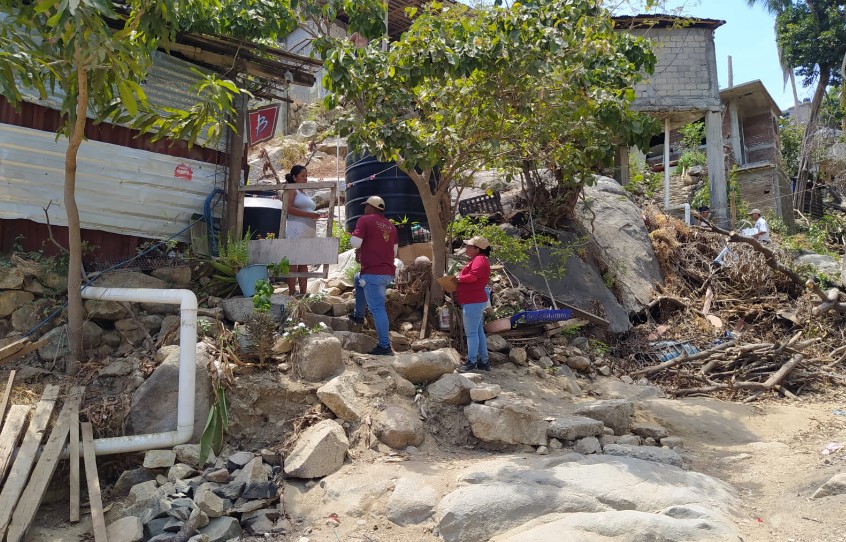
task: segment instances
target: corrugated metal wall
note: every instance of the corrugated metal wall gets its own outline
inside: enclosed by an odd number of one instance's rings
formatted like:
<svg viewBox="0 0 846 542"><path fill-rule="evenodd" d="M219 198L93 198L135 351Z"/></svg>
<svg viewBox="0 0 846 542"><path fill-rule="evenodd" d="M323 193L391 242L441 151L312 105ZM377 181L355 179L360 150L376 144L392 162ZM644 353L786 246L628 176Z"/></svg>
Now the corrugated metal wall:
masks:
<svg viewBox="0 0 846 542"><path fill-rule="evenodd" d="M206 197L214 190L217 167L213 164L94 141L85 141L79 149L76 196L83 228L127 235L161 239L169 238L187 227L193 213L201 213ZM44 210L50 201L50 223L56 225L67 225L63 202L64 166L67 141L64 137L57 141L53 133L0 123L0 219L25 219L45 223ZM183 232L178 238L188 240L188 232Z"/></svg>

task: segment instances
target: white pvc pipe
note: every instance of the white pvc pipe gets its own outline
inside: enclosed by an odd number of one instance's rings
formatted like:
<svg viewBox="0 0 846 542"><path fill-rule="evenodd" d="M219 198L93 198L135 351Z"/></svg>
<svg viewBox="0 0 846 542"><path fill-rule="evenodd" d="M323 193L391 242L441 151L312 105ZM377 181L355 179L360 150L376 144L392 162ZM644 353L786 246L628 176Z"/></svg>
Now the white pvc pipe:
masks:
<svg viewBox="0 0 846 542"><path fill-rule="evenodd" d="M180 344L177 410L177 426L175 431L98 439L94 442L96 455L104 455L167 448L188 442L191 438L194 430L195 382L195 366L197 335L197 298L192 291L184 289L173 289L165 290L134 288L108 288L88 286L82 289L82 298L123 302L140 302L174 304L180 304Z"/></svg>

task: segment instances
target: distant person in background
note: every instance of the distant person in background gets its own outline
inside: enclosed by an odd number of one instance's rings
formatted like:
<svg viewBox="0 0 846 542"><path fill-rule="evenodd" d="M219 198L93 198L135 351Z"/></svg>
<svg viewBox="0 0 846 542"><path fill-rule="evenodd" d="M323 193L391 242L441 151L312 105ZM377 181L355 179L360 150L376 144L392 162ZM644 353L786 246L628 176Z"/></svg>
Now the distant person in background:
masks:
<svg viewBox="0 0 846 542"><path fill-rule="evenodd" d="M700 206L698 209L699 219L697 225L701 227L709 227L703 220L710 220L710 208L707 206Z"/></svg>
<svg viewBox="0 0 846 542"><path fill-rule="evenodd" d="M326 218L328 214L316 212L316 205L312 198L307 195L301 190L294 190L292 195L288 197L286 228L286 239L316 238L317 219ZM286 183L306 183L308 179L307 169L301 165L295 165L285 177ZM297 283L299 284L300 295L306 295L308 279L304 277L288 278L287 283L290 296L295 296ZM308 273L308 265L291 265L290 272Z"/></svg>
<svg viewBox="0 0 846 542"><path fill-rule="evenodd" d="M384 200L378 196L370 196L364 204L364 215L358 219L350 240L352 247L356 249L356 259L360 262L361 270L355 276L354 282L355 290L355 310L349 317L357 326L363 323L366 309L370 309L377 332L378 346L368 354L375 355L393 355L390 340L389 323L385 303L387 285L393 281L396 271L394 260L398 252L398 235L395 226L384 216L385 206Z"/></svg>
<svg viewBox="0 0 846 542"><path fill-rule="evenodd" d="M756 208L749 213L754 221L753 229L757 231L751 235L752 237L763 243L770 243L770 238L769 234L770 232L768 224L765 219L761 215L761 211Z"/></svg>
<svg viewBox="0 0 846 542"><path fill-rule="evenodd" d="M486 289L491 273L488 257L490 253L490 243L483 237L477 236L465 241L467 255L470 259L459 274L455 275L456 287L455 298L456 302L462 306L463 319L467 344L467 361L457 370L461 372L471 372L478 369L486 371L491 370L484 329L484 312L488 299Z"/></svg>

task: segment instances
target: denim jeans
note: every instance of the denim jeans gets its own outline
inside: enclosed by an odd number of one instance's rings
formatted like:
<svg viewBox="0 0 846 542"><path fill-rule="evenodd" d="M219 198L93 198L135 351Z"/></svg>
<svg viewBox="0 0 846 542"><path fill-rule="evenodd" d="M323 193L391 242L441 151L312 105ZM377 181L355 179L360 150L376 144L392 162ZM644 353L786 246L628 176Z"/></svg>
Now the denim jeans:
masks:
<svg viewBox="0 0 846 542"><path fill-rule="evenodd" d="M484 324L483 313L486 307L486 302L466 304L462 306L465 332L467 340L467 345L468 351L467 356L468 364L475 365L478 363L485 364L489 363L489 356L486 343L486 337L484 331Z"/></svg>
<svg viewBox="0 0 846 542"><path fill-rule="evenodd" d="M365 315L365 306L372 313L380 347L391 348L389 329L389 324L385 304L385 300L387 285L392 282L394 277L390 275L360 274L356 273L354 281L355 285L355 307L354 316L362 319Z"/></svg>

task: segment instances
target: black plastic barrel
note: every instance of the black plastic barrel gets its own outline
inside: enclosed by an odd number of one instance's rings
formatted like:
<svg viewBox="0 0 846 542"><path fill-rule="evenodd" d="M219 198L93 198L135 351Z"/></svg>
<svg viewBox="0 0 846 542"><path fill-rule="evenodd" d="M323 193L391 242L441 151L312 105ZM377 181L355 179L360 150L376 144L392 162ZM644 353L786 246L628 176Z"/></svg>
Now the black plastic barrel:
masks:
<svg viewBox="0 0 846 542"><path fill-rule="evenodd" d="M425 227L429 226L418 189L411 178L392 162L387 163L378 161L369 154L349 153L346 158L346 171L345 175L346 185L346 220L345 225L348 232L353 231L359 217L363 216L364 210L363 204L371 196L380 196L385 202L386 207L385 216L396 221L403 221L406 216L408 224L416 222Z"/></svg>
<svg viewBox="0 0 846 542"><path fill-rule="evenodd" d="M244 233L249 228L252 239L256 239L260 236L266 238L269 234L278 235L280 226L282 205L281 200L274 198L246 196L244 202L243 222L242 227Z"/></svg>

